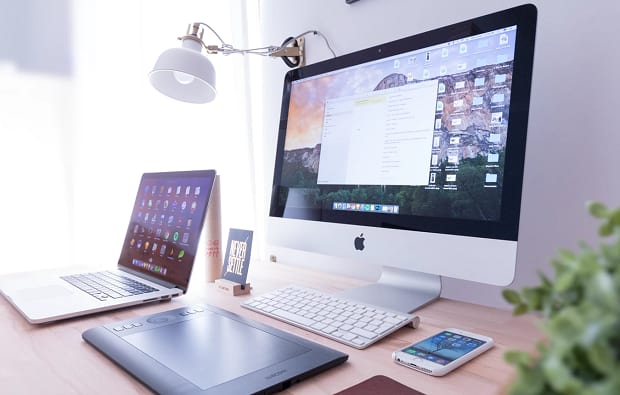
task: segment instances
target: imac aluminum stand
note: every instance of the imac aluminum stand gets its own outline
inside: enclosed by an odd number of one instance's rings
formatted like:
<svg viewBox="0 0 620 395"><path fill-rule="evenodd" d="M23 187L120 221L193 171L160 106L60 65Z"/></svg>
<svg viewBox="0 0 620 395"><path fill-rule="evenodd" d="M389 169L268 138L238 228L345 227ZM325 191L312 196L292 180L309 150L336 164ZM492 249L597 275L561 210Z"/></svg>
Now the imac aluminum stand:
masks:
<svg viewBox="0 0 620 395"><path fill-rule="evenodd" d="M439 298L441 290L441 276L388 267L383 267L381 275L377 282L369 285L346 290L340 293L344 297L366 303L387 308L398 311L410 313L421 308Z"/></svg>

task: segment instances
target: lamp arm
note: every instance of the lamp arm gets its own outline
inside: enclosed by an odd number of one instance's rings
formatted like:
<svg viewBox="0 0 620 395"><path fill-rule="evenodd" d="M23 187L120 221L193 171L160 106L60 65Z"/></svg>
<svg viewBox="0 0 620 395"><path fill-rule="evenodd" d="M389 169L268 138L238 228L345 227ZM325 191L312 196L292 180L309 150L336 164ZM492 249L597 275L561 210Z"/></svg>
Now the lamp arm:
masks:
<svg viewBox="0 0 620 395"><path fill-rule="evenodd" d="M303 37L310 34L319 35L325 42L332 55L336 57L335 53L326 37L317 30L309 30L288 39L281 46L267 46L255 48L243 49L238 49L229 44L227 44L215 30L207 24L203 22L195 22L188 27L188 31L186 35L178 38L181 40L190 39L199 42L206 51L211 54L220 53L227 55L235 53L238 54L251 54L265 56L288 57L299 57L303 56L303 49L298 48L297 46L289 47L290 43L294 45ZM220 42L220 45L207 45L203 40L203 31L199 31L201 26L208 28L217 38Z"/></svg>
<svg viewBox="0 0 620 395"><path fill-rule="evenodd" d="M225 54L235 53L239 53L243 54L248 53L260 55L265 56L269 56L274 54L278 52L283 52L290 44L294 44L297 40L305 36L310 34L319 35L325 42L333 57L337 57L329 42L323 34L316 30L308 30L294 37L288 38L283 44L279 46L268 46L256 48L248 49L236 49L231 46L229 46L221 52ZM282 56L288 56L283 54Z"/></svg>

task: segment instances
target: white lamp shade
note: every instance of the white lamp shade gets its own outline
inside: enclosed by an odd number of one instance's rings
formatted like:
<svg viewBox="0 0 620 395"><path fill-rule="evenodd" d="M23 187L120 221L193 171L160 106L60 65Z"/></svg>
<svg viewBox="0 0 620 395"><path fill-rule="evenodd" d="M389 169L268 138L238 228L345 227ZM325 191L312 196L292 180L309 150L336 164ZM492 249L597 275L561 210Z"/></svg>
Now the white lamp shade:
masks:
<svg viewBox="0 0 620 395"><path fill-rule="evenodd" d="M163 52L159 57L153 69L149 74L149 78L151 83L155 89L168 96L175 99L191 103L205 103L213 100L216 94L215 81L215 69L209 60L198 51L188 48L182 47L169 49Z"/></svg>

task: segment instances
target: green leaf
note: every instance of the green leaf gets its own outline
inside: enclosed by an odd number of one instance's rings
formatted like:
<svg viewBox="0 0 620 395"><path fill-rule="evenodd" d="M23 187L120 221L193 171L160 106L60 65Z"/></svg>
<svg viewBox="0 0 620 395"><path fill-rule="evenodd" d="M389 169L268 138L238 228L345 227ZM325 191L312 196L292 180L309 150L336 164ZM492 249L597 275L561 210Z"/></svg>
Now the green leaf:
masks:
<svg viewBox="0 0 620 395"><path fill-rule="evenodd" d="M615 375L618 368L618 362L615 358L615 353L610 349L609 345L593 344L587 351L588 360L593 370L596 369L599 373L611 376Z"/></svg>
<svg viewBox="0 0 620 395"><path fill-rule="evenodd" d="M584 387L583 383L574 376L568 367L562 361L559 355L553 354L542 362L542 369L547 380L556 392L568 394L579 394L583 392Z"/></svg>
<svg viewBox="0 0 620 395"><path fill-rule="evenodd" d="M517 366L518 377L509 387L509 393L515 395L549 395L549 389L542 371L538 365L538 361L533 361L535 364L523 366ZM521 357L515 356L517 360Z"/></svg>
<svg viewBox="0 0 620 395"><path fill-rule="evenodd" d="M618 293L614 286L614 281L610 273L600 270L592 275L586 285L587 287L587 298L593 303L600 307L608 307L609 311L612 311L615 306L616 308L618 301Z"/></svg>
<svg viewBox="0 0 620 395"><path fill-rule="evenodd" d="M521 303L517 305L513 311L513 314L516 315L521 315L527 313L529 310L528 306L526 304L522 303Z"/></svg>
<svg viewBox="0 0 620 395"><path fill-rule="evenodd" d="M542 302L543 296L544 291L539 288L527 288L523 290L523 296L526 302L532 310L541 310L542 306Z"/></svg>
<svg viewBox="0 0 620 395"><path fill-rule="evenodd" d="M572 288L575 284L576 280L578 280L577 276L575 271L571 271L569 272L565 272L557 277L555 285L555 289L559 292L564 292Z"/></svg>
<svg viewBox="0 0 620 395"><path fill-rule="evenodd" d="M514 395L549 395L549 394L545 385L545 379L540 369L530 369L528 370L523 370L519 372L519 378L510 385L509 390L509 394Z"/></svg>
<svg viewBox="0 0 620 395"><path fill-rule="evenodd" d="M573 263L576 259L576 255L572 252L570 250L564 249L560 249L558 253L559 259L561 259L563 262L571 264L568 266L573 266Z"/></svg>
<svg viewBox="0 0 620 395"><path fill-rule="evenodd" d="M607 222L602 225L599 228L598 232L601 237L606 237L612 235L613 233L614 228L612 223L611 222Z"/></svg>
<svg viewBox="0 0 620 395"><path fill-rule="evenodd" d="M544 273L540 272L539 271L539 276L541 280L542 286L542 287L547 288L552 288L553 283L552 282Z"/></svg>
<svg viewBox="0 0 620 395"><path fill-rule="evenodd" d="M561 344L575 344L580 333L582 333L587 323L586 318L581 314L579 310L573 306L566 306L553 317L546 322L546 325L554 336L553 341L560 342L567 342Z"/></svg>
<svg viewBox="0 0 620 395"><path fill-rule="evenodd" d="M507 362L515 366L522 367L531 367L533 363L533 358L527 352L514 350L510 350L505 353L504 357Z"/></svg>
<svg viewBox="0 0 620 395"><path fill-rule="evenodd" d="M521 298L519 293L511 289L504 289L502 292L504 299L511 304L516 305L521 303Z"/></svg>
<svg viewBox="0 0 620 395"><path fill-rule="evenodd" d="M588 210L591 215L596 218L607 218L608 214L608 210L606 206L603 204L599 202L592 202L592 201L587 203Z"/></svg>
<svg viewBox="0 0 620 395"><path fill-rule="evenodd" d="M620 208L619 208L617 209L616 209L609 214L609 221L615 226L620 226Z"/></svg>

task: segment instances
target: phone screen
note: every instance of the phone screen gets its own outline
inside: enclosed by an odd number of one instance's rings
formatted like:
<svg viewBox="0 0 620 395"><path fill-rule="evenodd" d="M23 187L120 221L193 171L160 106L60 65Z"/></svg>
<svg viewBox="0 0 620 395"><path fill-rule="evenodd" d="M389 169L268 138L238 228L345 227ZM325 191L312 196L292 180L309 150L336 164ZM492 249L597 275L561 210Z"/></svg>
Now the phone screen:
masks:
<svg viewBox="0 0 620 395"><path fill-rule="evenodd" d="M400 351L442 365L446 365L481 346L487 342L485 341L462 335L449 331L443 331L435 335L405 348Z"/></svg>

